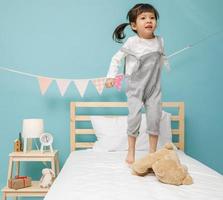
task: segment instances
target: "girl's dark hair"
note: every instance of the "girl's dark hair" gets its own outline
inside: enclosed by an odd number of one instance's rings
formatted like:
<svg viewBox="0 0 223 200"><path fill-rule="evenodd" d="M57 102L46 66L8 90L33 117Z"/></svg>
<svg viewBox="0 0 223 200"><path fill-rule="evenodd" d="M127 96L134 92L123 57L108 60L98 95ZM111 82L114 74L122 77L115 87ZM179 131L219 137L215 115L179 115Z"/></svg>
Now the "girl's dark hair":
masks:
<svg viewBox="0 0 223 200"><path fill-rule="evenodd" d="M113 40L119 43L122 43L122 41L125 37L124 29L129 25L132 23L136 23L137 16L144 12L150 12L154 13L156 21L157 20L159 19L159 14L157 10L150 4L144 4L140 3L142 4L137 4L132 8L131 8L127 14L127 17L126 17L129 22L130 23L126 23L120 24L120 25L116 27L115 31L114 31L112 36ZM136 32L135 30L132 31Z"/></svg>

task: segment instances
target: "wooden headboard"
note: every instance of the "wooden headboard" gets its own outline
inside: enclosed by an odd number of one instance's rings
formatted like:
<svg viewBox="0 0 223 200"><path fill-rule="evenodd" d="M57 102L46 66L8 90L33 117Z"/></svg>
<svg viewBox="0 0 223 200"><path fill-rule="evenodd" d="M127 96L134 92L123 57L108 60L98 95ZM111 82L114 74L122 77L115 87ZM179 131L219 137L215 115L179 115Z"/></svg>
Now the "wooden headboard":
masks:
<svg viewBox="0 0 223 200"><path fill-rule="evenodd" d="M77 114L77 110L80 108L112 108L122 108L120 107L126 108L128 103L124 102L71 102L70 105L70 150L73 151L77 148L92 148L94 142L76 142L76 135L93 134L95 134L93 128L88 129L84 128L76 128L76 122L83 121L90 121L90 116L92 115L85 115ZM177 142L173 142L180 150L184 151L184 102L162 102L162 107L165 108L176 108L177 110L177 114L172 114L171 119L172 122L176 122L178 123L178 127L176 128L172 128L172 133L174 137L175 134L178 138ZM105 115L108 116L110 115Z"/></svg>

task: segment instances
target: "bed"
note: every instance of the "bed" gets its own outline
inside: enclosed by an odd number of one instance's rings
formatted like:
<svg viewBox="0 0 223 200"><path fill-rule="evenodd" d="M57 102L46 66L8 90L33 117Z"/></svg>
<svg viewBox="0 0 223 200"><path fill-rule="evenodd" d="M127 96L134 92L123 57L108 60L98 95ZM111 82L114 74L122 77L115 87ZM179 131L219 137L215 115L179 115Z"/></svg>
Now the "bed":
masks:
<svg viewBox="0 0 223 200"><path fill-rule="evenodd" d="M172 116L171 114L172 133L175 139L174 143L178 149L177 152L182 163L186 164L195 184L178 186L164 184L158 181L154 175L148 175L144 177L132 176L130 167L124 163L126 151L118 151L106 152L94 151L92 148L95 142L81 141L77 141L78 137L84 138L85 136L94 135L95 131L91 128L86 128L86 126L78 126L78 123L89 121L92 114L91 109L104 108L109 112L109 109L126 107L128 103L122 102L71 102L70 107L70 148L71 152L57 178L54 182L44 199L47 200L98 200L102 199L107 200L121 200L125 199L156 200L193 200L223 200L223 176L205 165L189 156L184 153L184 102L162 102L163 109L174 109ZM136 151L136 159L146 154L148 151ZM85 113L81 115L81 109L86 109Z"/></svg>

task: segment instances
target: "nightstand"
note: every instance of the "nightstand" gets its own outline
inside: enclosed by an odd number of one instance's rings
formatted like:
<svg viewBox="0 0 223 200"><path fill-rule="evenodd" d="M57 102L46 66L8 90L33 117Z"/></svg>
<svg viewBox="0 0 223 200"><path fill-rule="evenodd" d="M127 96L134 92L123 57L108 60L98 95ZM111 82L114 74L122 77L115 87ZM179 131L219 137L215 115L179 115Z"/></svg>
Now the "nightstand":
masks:
<svg viewBox="0 0 223 200"><path fill-rule="evenodd" d="M52 152L46 152L40 153L42 152L38 151L20 152L13 152L9 154L8 176L7 180L13 177L13 168L14 162L16 165L15 167L16 171L16 175L19 175L20 166L20 162L24 161L31 162L29 161L40 162L51 162L51 167L57 177L58 173L59 175L59 159L58 152L59 151L55 150ZM8 196L9 197L22 197L20 196L27 197L38 197L45 196L49 189L45 188L40 188L39 183L39 181L32 181L32 186L30 187L19 189L18 190L12 189L7 186L2 189L2 200L6 200Z"/></svg>

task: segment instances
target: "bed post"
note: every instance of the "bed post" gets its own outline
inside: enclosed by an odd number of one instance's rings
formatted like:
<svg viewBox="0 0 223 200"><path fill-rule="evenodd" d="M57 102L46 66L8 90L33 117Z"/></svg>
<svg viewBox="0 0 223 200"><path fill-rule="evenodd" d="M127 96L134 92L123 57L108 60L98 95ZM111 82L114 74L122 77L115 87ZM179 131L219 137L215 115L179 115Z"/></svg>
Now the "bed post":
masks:
<svg viewBox="0 0 223 200"><path fill-rule="evenodd" d="M71 102L70 105L70 150L71 152L75 150L75 139L76 141L75 134L76 126L75 122L76 110L76 106L74 102Z"/></svg>
<svg viewBox="0 0 223 200"><path fill-rule="evenodd" d="M185 120L185 109L184 102L179 102L179 147L183 152L184 150L184 136Z"/></svg>

